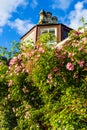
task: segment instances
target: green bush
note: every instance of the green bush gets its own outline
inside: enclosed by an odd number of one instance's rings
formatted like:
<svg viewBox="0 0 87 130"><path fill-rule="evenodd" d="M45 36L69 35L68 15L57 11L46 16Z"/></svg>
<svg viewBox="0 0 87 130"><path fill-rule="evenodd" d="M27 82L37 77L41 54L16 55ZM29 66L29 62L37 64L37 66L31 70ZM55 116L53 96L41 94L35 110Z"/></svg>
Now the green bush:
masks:
<svg viewBox="0 0 87 130"><path fill-rule="evenodd" d="M76 32L78 31L73 31L70 35L68 41L61 47L57 47L55 48L53 44L49 44L48 39L52 40L48 33L46 36L41 37L35 45L29 42L20 44L20 51L18 55L13 57L10 61L8 67L2 62L0 62L1 66L0 67L0 73L1 77L0 82L0 91L1 95L0 100L0 124L1 130L87 130L87 115L86 111L87 105L87 32L82 33ZM45 42L43 41L45 38Z"/></svg>

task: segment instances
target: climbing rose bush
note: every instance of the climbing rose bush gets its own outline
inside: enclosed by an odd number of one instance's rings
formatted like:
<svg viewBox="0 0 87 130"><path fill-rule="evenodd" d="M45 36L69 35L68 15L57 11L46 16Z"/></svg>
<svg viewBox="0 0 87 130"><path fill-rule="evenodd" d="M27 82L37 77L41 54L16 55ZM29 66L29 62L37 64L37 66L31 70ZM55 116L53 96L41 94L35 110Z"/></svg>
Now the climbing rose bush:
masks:
<svg viewBox="0 0 87 130"><path fill-rule="evenodd" d="M60 47L54 47L57 45L52 45L48 42L51 37L47 34L42 36L35 45L29 42L25 43L21 43L20 48L20 53L16 56L11 59L8 66L0 60L1 67L0 65L0 72L1 76L0 83L1 94L0 103L1 104L0 109L0 115L1 117L0 122L0 126L2 130L86 130L87 128L87 90L87 30L83 33L78 32L74 30L70 35L68 40L65 44Z"/></svg>

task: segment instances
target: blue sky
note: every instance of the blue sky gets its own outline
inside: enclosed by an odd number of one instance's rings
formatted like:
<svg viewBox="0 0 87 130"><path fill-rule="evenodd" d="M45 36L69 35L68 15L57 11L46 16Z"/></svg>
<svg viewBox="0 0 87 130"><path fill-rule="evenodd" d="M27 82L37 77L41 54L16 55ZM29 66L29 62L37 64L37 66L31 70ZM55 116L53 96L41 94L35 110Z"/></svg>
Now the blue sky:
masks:
<svg viewBox="0 0 87 130"><path fill-rule="evenodd" d="M7 0L0 0L0 46L7 47L9 50L10 46L10 43L14 41L16 41L20 42L20 37L24 34L31 28L38 23L39 19L39 13L41 9L45 9L43 10L48 11L52 12L53 15L57 16L59 24L60 23L62 23L69 26L70 27L76 29L81 25L80 21L81 17L84 17L87 22L87 0Z"/></svg>

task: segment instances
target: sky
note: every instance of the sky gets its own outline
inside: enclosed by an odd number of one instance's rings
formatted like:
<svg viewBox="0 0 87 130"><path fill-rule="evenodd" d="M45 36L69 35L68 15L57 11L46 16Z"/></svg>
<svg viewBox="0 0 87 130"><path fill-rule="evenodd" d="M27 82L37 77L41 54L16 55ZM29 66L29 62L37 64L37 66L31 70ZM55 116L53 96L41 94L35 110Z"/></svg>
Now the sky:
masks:
<svg viewBox="0 0 87 130"><path fill-rule="evenodd" d="M51 12L53 16L57 16L58 20L58 23L61 23L66 25L74 29L78 29L77 28L82 25L81 24L80 20L83 16L86 22L87 20L87 0L0 0L0 46L6 47L6 48L10 49L11 43L14 41L20 42L20 37L22 36L28 31L35 25L38 23L39 19L39 13L41 9L44 9L46 12L49 11Z"/></svg>

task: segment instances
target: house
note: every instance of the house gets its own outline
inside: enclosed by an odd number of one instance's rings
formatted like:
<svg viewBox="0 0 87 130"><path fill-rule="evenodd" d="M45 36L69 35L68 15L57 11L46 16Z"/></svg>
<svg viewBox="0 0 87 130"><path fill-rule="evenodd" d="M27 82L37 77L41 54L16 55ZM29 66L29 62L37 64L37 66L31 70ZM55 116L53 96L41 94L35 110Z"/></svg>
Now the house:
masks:
<svg viewBox="0 0 87 130"><path fill-rule="evenodd" d="M52 13L51 12L47 12L43 10L41 10L40 13L40 18L38 24L36 25L32 28L25 34L21 37L21 42L24 42L30 40L28 39L33 39L31 40L35 43L40 35L44 33L48 33L47 32L52 34L56 36L58 42L62 41L63 40L68 37L68 34L72 29L63 24L59 23L58 22L57 18L56 16L52 16Z"/></svg>

